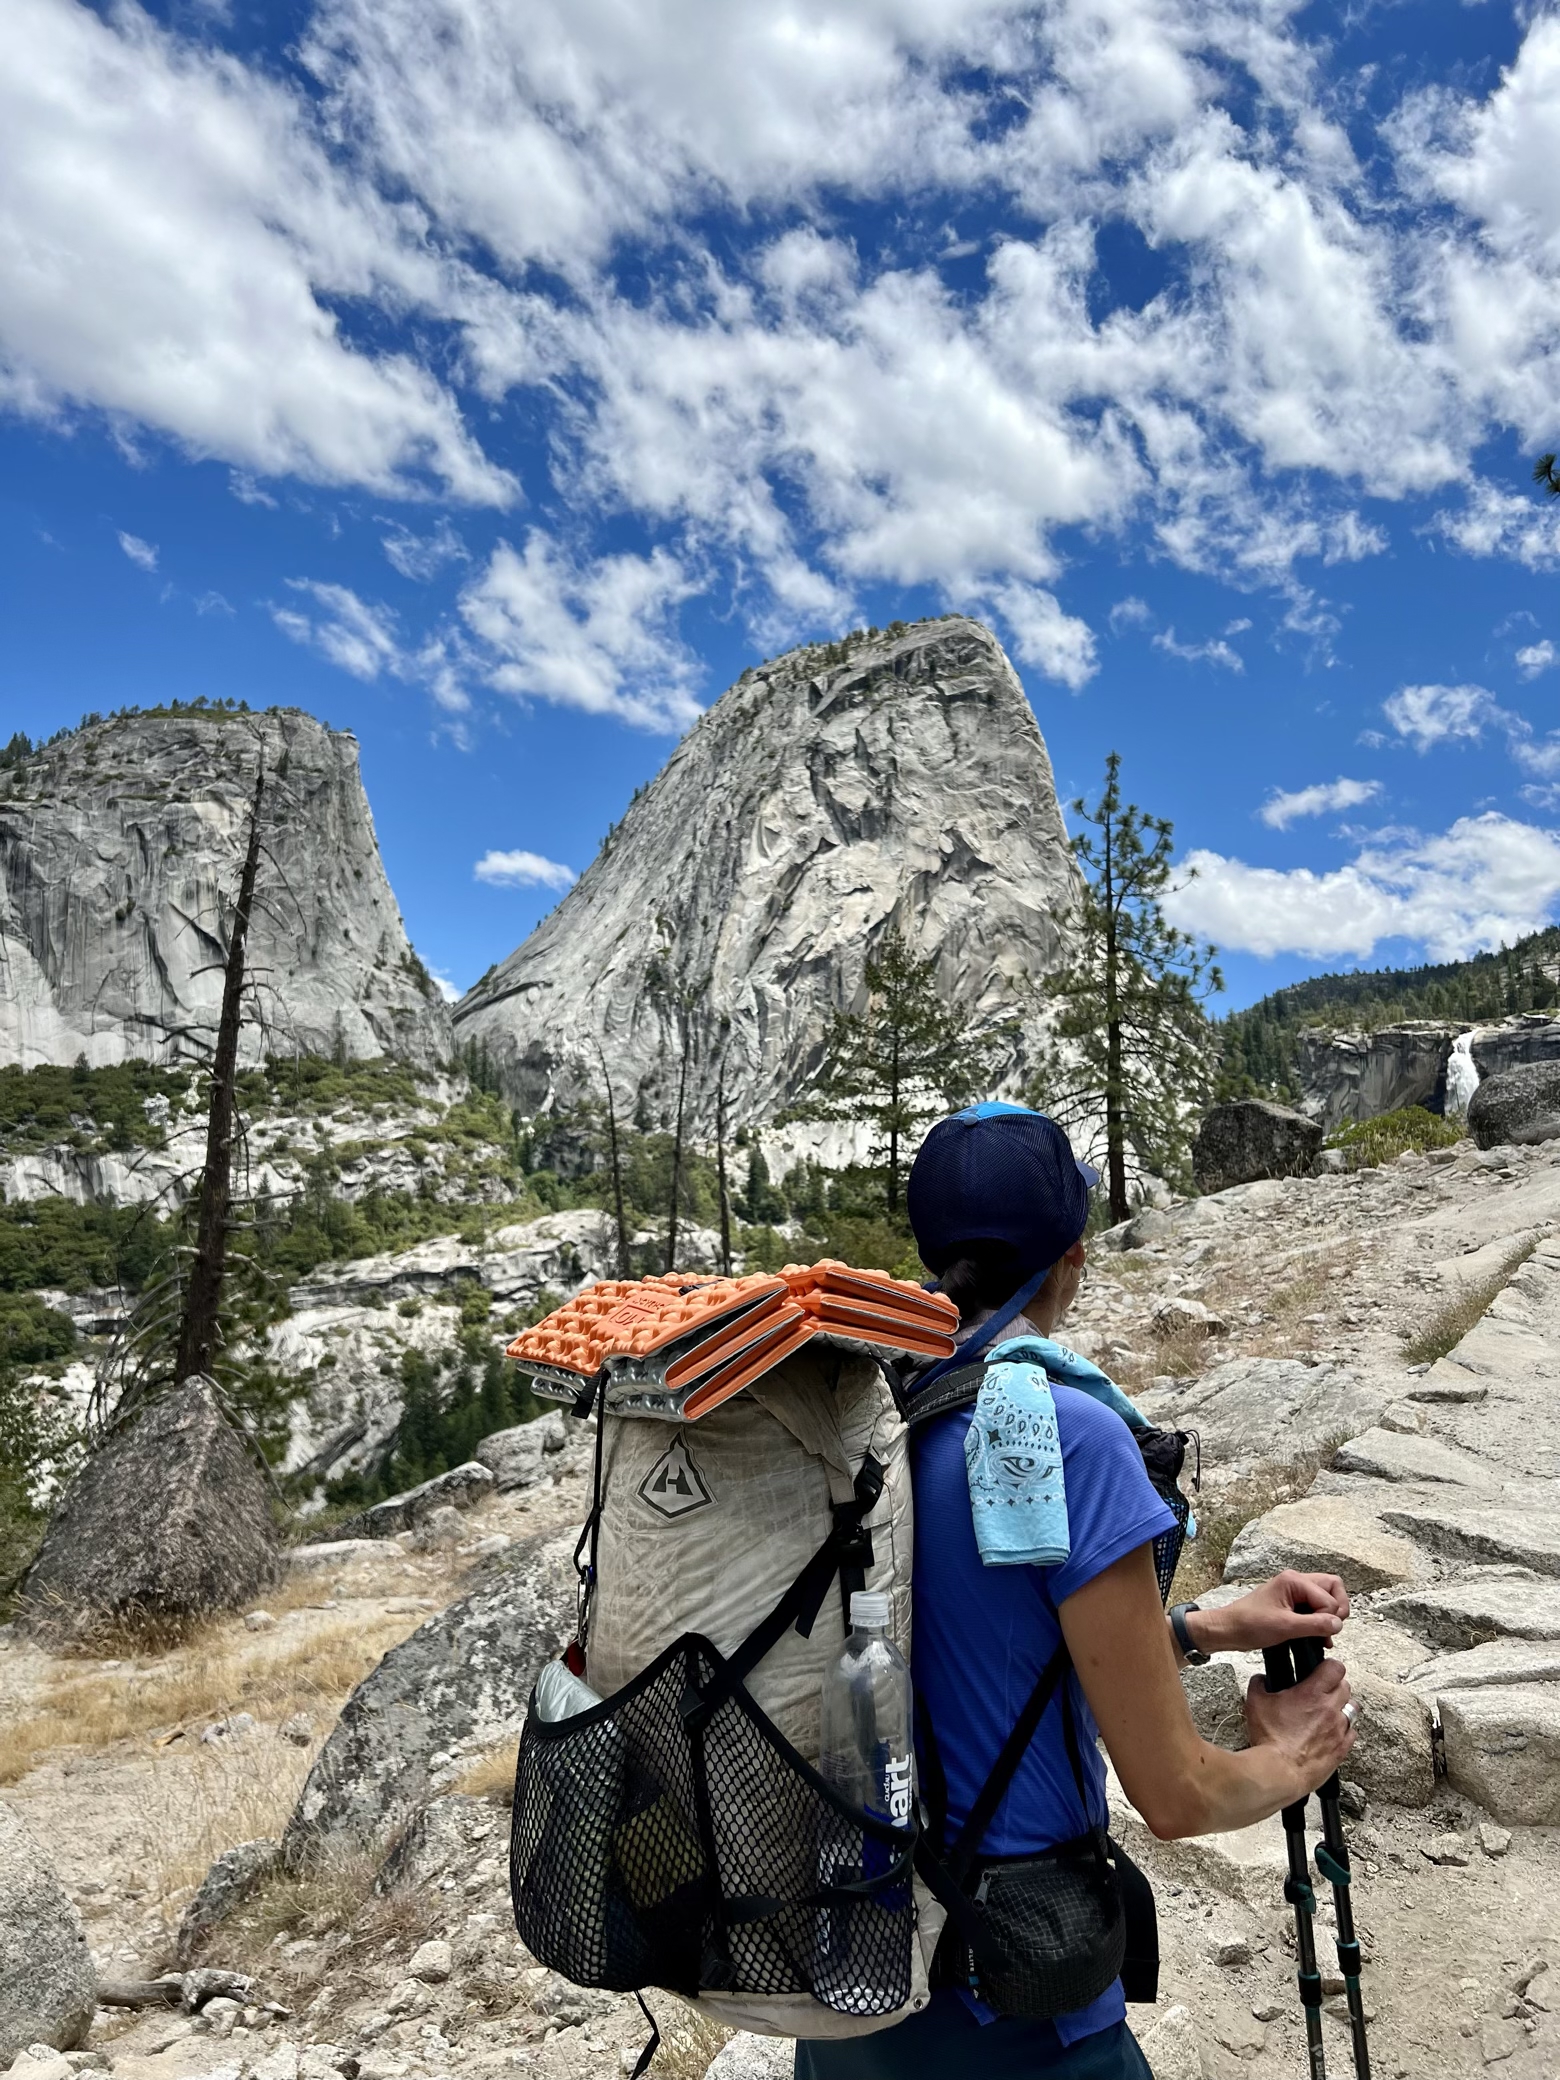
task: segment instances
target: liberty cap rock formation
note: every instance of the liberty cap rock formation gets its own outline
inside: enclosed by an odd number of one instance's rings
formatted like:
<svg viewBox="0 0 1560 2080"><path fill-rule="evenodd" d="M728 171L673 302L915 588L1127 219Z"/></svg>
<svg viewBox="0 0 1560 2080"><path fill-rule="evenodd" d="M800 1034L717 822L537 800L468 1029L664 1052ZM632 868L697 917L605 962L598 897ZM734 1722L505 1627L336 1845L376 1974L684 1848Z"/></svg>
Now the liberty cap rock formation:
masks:
<svg viewBox="0 0 1560 2080"><path fill-rule="evenodd" d="M273 797L266 836L269 859L249 941L249 962L274 1049L368 1057L390 1054L431 1063L448 1059L452 1046L447 1012L411 949L384 873L352 737L291 708L248 715L213 709L91 721L0 774L0 1060L34 1064L188 1056L187 1031L214 1033L222 991L226 922L235 896L258 757L273 774L286 755L286 787Z"/></svg>
<svg viewBox="0 0 1560 2080"><path fill-rule="evenodd" d="M685 1014L690 1024L689 1121L709 1129L722 1052L731 1125L770 1120L803 1090L833 1010L861 1006L865 962L888 928L898 927L919 956L935 956L942 993L992 1023L1019 1022L1012 1066L1021 1067L1038 1012L1035 985L1063 959L1079 890L1044 741L1014 669L991 632L977 622L955 615L832 646L806 646L745 674L702 717L557 909L455 1008L458 1039L483 1043L512 1100L531 1113L599 1086L598 1039L622 1100L642 1091L653 1113L672 1103Z"/></svg>

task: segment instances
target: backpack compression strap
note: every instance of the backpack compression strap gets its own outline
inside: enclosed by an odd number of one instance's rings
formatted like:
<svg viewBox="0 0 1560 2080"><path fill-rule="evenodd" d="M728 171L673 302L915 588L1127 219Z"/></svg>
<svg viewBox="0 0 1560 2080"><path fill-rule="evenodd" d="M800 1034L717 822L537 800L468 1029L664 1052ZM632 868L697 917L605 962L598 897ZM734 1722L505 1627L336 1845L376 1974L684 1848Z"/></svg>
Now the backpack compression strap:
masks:
<svg viewBox="0 0 1560 2080"><path fill-rule="evenodd" d="M714 1677L699 1690L690 1687L683 1700L683 1717L690 1726L705 1723L723 1698L741 1684L793 1624L803 1637L809 1636L830 1585L838 1572L870 1566L873 1557L871 1535L863 1523L881 1496L886 1471L869 1453L855 1479L853 1501L833 1506L833 1524L829 1534L765 1618L727 1658Z"/></svg>

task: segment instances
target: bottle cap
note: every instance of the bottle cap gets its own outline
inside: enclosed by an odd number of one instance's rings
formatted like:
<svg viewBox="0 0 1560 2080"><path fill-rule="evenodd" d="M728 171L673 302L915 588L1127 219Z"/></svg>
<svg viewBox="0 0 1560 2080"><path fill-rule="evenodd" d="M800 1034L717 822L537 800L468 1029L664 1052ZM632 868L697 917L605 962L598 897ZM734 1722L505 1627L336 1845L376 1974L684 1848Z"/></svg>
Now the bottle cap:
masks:
<svg viewBox="0 0 1560 2080"><path fill-rule="evenodd" d="M850 1602L850 1616L853 1629L887 1630L890 1616L890 1597L885 1591L852 1591Z"/></svg>

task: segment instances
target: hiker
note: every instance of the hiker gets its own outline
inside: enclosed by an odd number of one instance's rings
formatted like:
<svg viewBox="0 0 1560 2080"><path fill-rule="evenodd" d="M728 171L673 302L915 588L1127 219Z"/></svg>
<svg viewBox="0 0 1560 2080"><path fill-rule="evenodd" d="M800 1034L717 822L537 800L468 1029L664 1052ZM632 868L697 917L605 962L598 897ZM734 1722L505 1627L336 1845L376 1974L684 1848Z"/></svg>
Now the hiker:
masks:
<svg viewBox="0 0 1560 2080"><path fill-rule="evenodd" d="M1078 1162L1054 1121L1021 1107L987 1103L940 1122L924 1141L908 1180L908 1211L923 1263L960 1311L958 1364L1002 1355L986 1378L1012 1373L1025 1358L1055 1407L1046 1469L1044 1424L994 1477L1011 1484L976 1530L976 1484L983 1468L981 1435L966 1449L978 1411L963 1405L916 1425L917 1380L908 1384L915 1511L913 1663L921 1792L948 1843L955 1839L1054 1654L1064 1673L976 1850L988 1872L1089 1835L1108 1819L1099 1732L1127 1796L1157 1837L1168 1840L1250 1826L1321 1786L1354 1743L1354 1711L1342 1663L1330 1657L1305 1681L1277 1696L1255 1679L1245 1702L1250 1748L1229 1753L1197 1735L1176 1670L1182 1660L1336 1633L1349 1613L1348 1595L1336 1575L1285 1573L1221 1609L1162 1608L1152 1543L1172 1526L1172 1512L1151 1484L1133 1432L1146 1422L1099 1371L1054 1340L1080 1288L1093 1171ZM1000 2080L1038 2072L1091 2080L1149 2080L1150 2070L1128 2027L1121 1979L1083 2007L1045 2020L992 2012L971 1989L968 1956L951 1928L940 1947L928 2007L889 2029L836 2041L798 2041L797 2080ZM1028 1465L1029 1494L1011 1486L1013 1464Z"/></svg>

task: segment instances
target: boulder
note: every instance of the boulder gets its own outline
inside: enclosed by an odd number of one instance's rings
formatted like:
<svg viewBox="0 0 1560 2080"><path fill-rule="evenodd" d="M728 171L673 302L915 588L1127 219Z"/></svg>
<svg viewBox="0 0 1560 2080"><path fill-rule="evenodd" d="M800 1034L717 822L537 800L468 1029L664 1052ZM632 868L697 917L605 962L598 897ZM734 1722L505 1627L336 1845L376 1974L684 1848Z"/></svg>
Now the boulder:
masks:
<svg viewBox="0 0 1560 2080"><path fill-rule="evenodd" d="M493 1491L496 1479L489 1467L473 1459L443 1473L399 1495L387 1499L332 1527L329 1543L366 1539L386 1539L416 1527L442 1508L467 1509Z"/></svg>
<svg viewBox="0 0 1560 2080"><path fill-rule="evenodd" d="M1376 1614L1406 1627L1443 1650L1458 1651L1505 1638L1560 1642L1560 1582L1491 1574L1460 1581L1429 1584L1401 1592L1376 1607Z"/></svg>
<svg viewBox="0 0 1560 2080"><path fill-rule="evenodd" d="M543 1663L560 1653L575 1630L576 1580L572 1563L576 1533L543 1533L514 1545L511 1557L476 1590L449 1606L389 1653L353 1692L317 1758L283 1836L283 1855L291 1867L302 1867L328 1853L374 1848L399 1831L428 1800L457 1781L470 1761L520 1731L532 1685Z"/></svg>
<svg viewBox="0 0 1560 2080"><path fill-rule="evenodd" d="M1313 1495L1275 1508L1245 1525L1231 1545L1223 1573L1226 1581L1264 1580L1286 1568L1336 1573L1353 1594L1411 1581L1422 1569L1418 1554L1409 1541L1386 1530L1375 1513L1341 1497Z"/></svg>
<svg viewBox="0 0 1560 2080"><path fill-rule="evenodd" d="M1479 1688L1531 1682L1560 1682L1560 1641L1503 1638L1443 1656L1414 1670L1405 1678L1424 1694L1437 1696L1442 1690Z"/></svg>
<svg viewBox="0 0 1560 2080"><path fill-rule="evenodd" d="M1492 1499L1480 1507L1437 1506L1434 1502L1380 1508L1382 1523L1404 1533L1421 1546L1451 1561L1507 1565L1551 1576L1560 1576L1560 1527L1556 1524L1552 1506L1539 1508L1516 1505L1506 1500Z"/></svg>
<svg viewBox="0 0 1560 2080"><path fill-rule="evenodd" d="M494 1474L499 1493L532 1486L546 1473L545 1459L562 1451L566 1442L565 1419L562 1409L552 1409L528 1423L490 1434L476 1445L475 1457Z"/></svg>
<svg viewBox="0 0 1560 2080"><path fill-rule="evenodd" d="M95 2011L97 1976L81 1919L41 1846L11 1809L0 1803L0 2068L8 2065L34 2043L68 2051L84 2043Z"/></svg>
<svg viewBox="0 0 1560 2080"><path fill-rule="evenodd" d="M1554 1826L1560 1823L1560 1686L1536 1683L1444 1692L1436 1698L1443 1734L1447 1776L1452 1788L1484 1808L1495 1820L1509 1825Z"/></svg>
<svg viewBox="0 0 1560 2080"><path fill-rule="evenodd" d="M1171 1296L1156 1306L1152 1318L1153 1327L1162 1335L1182 1334L1197 1337L1212 1337L1227 1334L1227 1324L1224 1319L1201 1303L1181 1296Z"/></svg>
<svg viewBox="0 0 1560 2080"><path fill-rule="evenodd" d="M265 1482L240 1437L223 1415L213 1382L194 1376L152 1402L96 1449L66 1491L25 1582L20 1616L27 1628L54 1635L85 1633L115 1620L182 1620L250 1606L280 1573L280 1553Z"/></svg>
<svg viewBox="0 0 1560 2080"><path fill-rule="evenodd" d="M418 1812L387 1856L375 1880L375 1892L425 1891L449 1871L464 1879L491 1848L497 1831L493 1808L480 1798L454 1793L435 1799Z"/></svg>
<svg viewBox="0 0 1560 2080"><path fill-rule="evenodd" d="M1489 1491L1501 1485L1498 1470L1480 1458L1430 1437L1382 1425L1346 1442L1334 1455L1330 1465L1335 1472L1361 1475L1390 1482L1429 1482Z"/></svg>
<svg viewBox="0 0 1560 2080"><path fill-rule="evenodd" d="M1245 1465L1268 1465L1278 1458L1302 1459L1340 1436L1351 1436L1373 1424L1395 1393L1386 1381L1367 1378L1342 1365L1286 1359L1249 1357L1232 1359L1210 1369L1197 1380L1178 1383L1173 1411L1178 1426L1199 1431L1205 1463L1229 1475Z"/></svg>
<svg viewBox="0 0 1560 2080"><path fill-rule="evenodd" d="M795 2067L795 2045L787 2038L762 2036L745 2031L736 2031L706 2067L705 2080L790 2080Z"/></svg>
<svg viewBox="0 0 1560 2080"><path fill-rule="evenodd" d="M1189 2010L1183 2005L1175 2005L1149 2023L1139 2038L1140 2047L1156 2080L1204 2080L1204 2067L1200 2047L1199 2033Z"/></svg>
<svg viewBox="0 0 1560 2080"><path fill-rule="evenodd" d="M1194 1724L1203 1740L1232 1751L1249 1746L1244 1713L1244 1688L1232 1662L1216 1658L1205 1665L1191 1665L1181 1668L1181 1681Z"/></svg>
<svg viewBox="0 0 1560 2080"><path fill-rule="evenodd" d="M274 1839L262 1838L239 1844L223 1853L212 1863L194 1896L187 1905L180 1920L176 1942L176 1960L182 1970L191 1964L207 1933L222 1923L279 1864L279 1845Z"/></svg>
<svg viewBox="0 0 1560 2080"><path fill-rule="evenodd" d="M1319 1123L1285 1107L1255 1099L1243 1099L1214 1107L1202 1120L1193 1147L1191 1162L1200 1192L1211 1194L1254 1181L1309 1174L1320 1150L1324 1132Z"/></svg>
<svg viewBox="0 0 1560 2080"><path fill-rule="evenodd" d="M1560 1137L1560 1058L1511 1066L1483 1079L1468 1107L1468 1129L1481 1150L1504 1144L1537 1143Z"/></svg>
<svg viewBox="0 0 1560 2080"><path fill-rule="evenodd" d="M1350 1667L1350 1689L1360 1709L1357 1742L1342 1767L1342 1775L1373 1799L1404 1807L1423 1807L1432 1801L1435 1783L1431 1717L1424 1699L1410 1688Z"/></svg>

